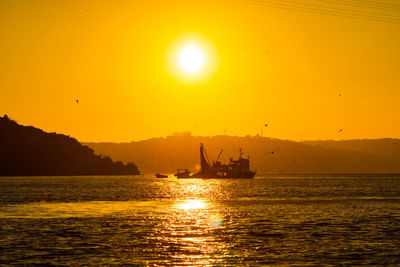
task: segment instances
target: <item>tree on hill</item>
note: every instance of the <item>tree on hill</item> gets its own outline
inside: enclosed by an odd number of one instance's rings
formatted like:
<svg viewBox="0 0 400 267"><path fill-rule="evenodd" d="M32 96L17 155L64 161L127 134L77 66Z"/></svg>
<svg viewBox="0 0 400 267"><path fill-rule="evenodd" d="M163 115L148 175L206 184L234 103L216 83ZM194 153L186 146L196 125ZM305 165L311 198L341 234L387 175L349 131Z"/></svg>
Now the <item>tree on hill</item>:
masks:
<svg viewBox="0 0 400 267"><path fill-rule="evenodd" d="M111 158L95 154L93 149L81 144L75 139L65 135L54 133L47 133L37 128L30 126L21 126L6 115L0 118L0 175L5 176L19 176L54 175L134 175L140 173L136 165L131 162L124 164L119 161L114 163Z"/></svg>

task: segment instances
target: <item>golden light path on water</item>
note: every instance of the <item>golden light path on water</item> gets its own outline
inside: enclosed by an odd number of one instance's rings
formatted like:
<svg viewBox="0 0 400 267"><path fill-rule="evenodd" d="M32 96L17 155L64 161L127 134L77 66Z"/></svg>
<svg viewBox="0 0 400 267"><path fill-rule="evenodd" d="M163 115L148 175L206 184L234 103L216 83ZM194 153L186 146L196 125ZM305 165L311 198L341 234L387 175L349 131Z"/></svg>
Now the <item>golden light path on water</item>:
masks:
<svg viewBox="0 0 400 267"><path fill-rule="evenodd" d="M94 201L72 202L38 202L3 206L0 210L0 218L47 219L51 220L81 218L124 218L134 231L143 231L143 229L136 229L138 220L140 225L145 225L147 234L142 241L152 246L161 247L169 257L174 259L174 262L200 266L209 266L218 263L214 256L225 244L216 240L213 232L223 226L223 219L216 204L209 200L194 197L211 189L201 180L195 181L183 181L180 188L182 193L178 196L187 195L189 199L137 201Z"/></svg>
<svg viewBox="0 0 400 267"><path fill-rule="evenodd" d="M200 200L187 200L180 204L179 203L179 207L182 209L186 210L197 209L201 209L205 207L205 205L204 201Z"/></svg>

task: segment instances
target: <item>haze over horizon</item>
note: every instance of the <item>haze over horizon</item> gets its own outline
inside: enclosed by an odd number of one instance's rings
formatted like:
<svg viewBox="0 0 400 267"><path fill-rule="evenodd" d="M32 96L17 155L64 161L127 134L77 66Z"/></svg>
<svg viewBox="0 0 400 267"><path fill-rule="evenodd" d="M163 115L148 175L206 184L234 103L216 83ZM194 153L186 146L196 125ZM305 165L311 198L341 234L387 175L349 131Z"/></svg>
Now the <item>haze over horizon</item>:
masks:
<svg viewBox="0 0 400 267"><path fill-rule="evenodd" d="M351 140L341 141L311 141L299 142L256 136L239 137L231 136L219 136L203 137L187 135L183 136L172 136L165 138L156 138L140 141L125 143L82 143L101 155L109 155L112 159L124 162L134 161L144 174L160 172L169 173L175 173L177 169L187 168L195 172L199 166L199 147L200 143L204 144L210 162L215 161L223 148L223 152L219 159L224 163L229 162L230 158L239 158L239 148L243 148L244 156L249 156L251 160L250 165L259 174L305 174L316 173L320 174L345 173L400 173L400 139Z"/></svg>
<svg viewBox="0 0 400 267"><path fill-rule="evenodd" d="M228 135L239 136L259 134L263 126L263 136L291 140L332 140L375 138L400 138L400 118L398 110L400 75L400 28L396 10L356 2L349 6L311 1L308 5L322 5L331 11L345 9L364 16L336 16L253 4L258 1L136 1L132 2L54 1L45 0L16 2L7 0L0 3L0 49L2 56L0 67L0 114L6 114L24 125L32 125L50 132L68 134L84 142L125 142L169 135L174 132L188 131L197 136L211 136L223 134L226 128ZM385 5L397 6L395 1L386 0Z"/></svg>

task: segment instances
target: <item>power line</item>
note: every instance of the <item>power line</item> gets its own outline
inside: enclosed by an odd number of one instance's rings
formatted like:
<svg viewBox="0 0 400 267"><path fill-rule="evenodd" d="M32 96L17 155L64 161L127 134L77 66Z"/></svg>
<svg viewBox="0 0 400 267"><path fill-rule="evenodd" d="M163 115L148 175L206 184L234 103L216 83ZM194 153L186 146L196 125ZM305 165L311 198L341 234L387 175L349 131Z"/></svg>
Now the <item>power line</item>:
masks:
<svg viewBox="0 0 400 267"><path fill-rule="evenodd" d="M388 19L386 18L380 18L368 16L353 14L347 14L329 11L330 10L322 10L324 11L312 9L299 6L283 5L274 3L270 3L262 2L264 3L257 2L253 2L241 0L228 0L228 1L246 4L253 4L257 5L264 6L281 9L299 11L314 14L319 14L328 15L347 18L364 19L362 20L375 21L385 22L396 23L400 23L400 21Z"/></svg>
<svg viewBox="0 0 400 267"><path fill-rule="evenodd" d="M324 11L328 11L341 12L349 14L361 15L366 16L371 16L379 18L399 19L399 15L391 15L387 14L387 15L381 13L362 11L339 7L322 5L318 4L306 3L300 3L296 1L284 0L253 0L251 1L258 2L271 2L275 4L281 4L292 5L296 7L302 7L319 10ZM382 15L385 17L380 17L380 15Z"/></svg>
<svg viewBox="0 0 400 267"><path fill-rule="evenodd" d="M367 0L354 0L355 2L368 3L378 6L386 7L391 8L400 8L400 5L391 4L382 2L379 2Z"/></svg>
<svg viewBox="0 0 400 267"><path fill-rule="evenodd" d="M340 5L351 6L361 8L373 9L385 11L389 11L393 12L400 11L400 6L381 6L373 4L365 3L364 2L360 3L355 3L354 1L348 0L349 1L343 0L318 0L321 2L325 2Z"/></svg>
<svg viewBox="0 0 400 267"><path fill-rule="evenodd" d="M248 0L226 0L232 2L257 5L264 6L281 9L291 10L305 12L315 14L319 14L335 16L340 17L360 19L371 21L377 21L384 22L400 24L400 19L397 19L397 16L386 16L383 14L370 13L366 13L361 11L357 11L339 8L332 8L332 6L326 6L305 4L296 3L288 1L279 1L278 3L274 1ZM382 14L384 16L378 16Z"/></svg>
<svg viewBox="0 0 400 267"><path fill-rule="evenodd" d="M255 0L245 1L241 1L255 4L270 5L274 5L281 6L287 8L292 8L305 9L309 11L322 12L328 12L343 15L348 15L353 16L370 18L377 19L390 20L394 20L398 22L398 16L395 15L394 17L390 15L386 17L384 14L367 12L352 10L341 8L329 6L324 6L312 4L305 3L301 3L287 0Z"/></svg>

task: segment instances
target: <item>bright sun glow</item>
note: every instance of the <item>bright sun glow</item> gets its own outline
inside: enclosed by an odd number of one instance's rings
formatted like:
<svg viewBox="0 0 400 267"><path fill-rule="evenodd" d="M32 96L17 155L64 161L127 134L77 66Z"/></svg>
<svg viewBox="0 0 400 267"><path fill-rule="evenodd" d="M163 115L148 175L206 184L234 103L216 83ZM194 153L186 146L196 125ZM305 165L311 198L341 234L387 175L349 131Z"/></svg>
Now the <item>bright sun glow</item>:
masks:
<svg viewBox="0 0 400 267"><path fill-rule="evenodd" d="M197 72L204 66L205 60L203 52L197 47L192 45L183 48L179 54L179 64L181 68L185 71L189 73L195 73Z"/></svg>

